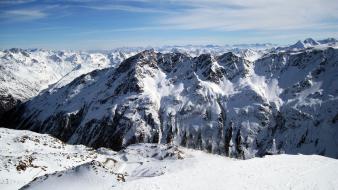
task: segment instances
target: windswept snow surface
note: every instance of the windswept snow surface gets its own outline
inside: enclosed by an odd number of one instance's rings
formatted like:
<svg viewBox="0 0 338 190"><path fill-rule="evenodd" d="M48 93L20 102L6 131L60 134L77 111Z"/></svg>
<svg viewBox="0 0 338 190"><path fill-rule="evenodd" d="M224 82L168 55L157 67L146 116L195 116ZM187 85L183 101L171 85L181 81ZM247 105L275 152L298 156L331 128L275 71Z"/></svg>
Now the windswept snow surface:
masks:
<svg viewBox="0 0 338 190"><path fill-rule="evenodd" d="M0 158L0 189L5 190L19 189L46 190L85 190L89 189L106 190L122 189L131 190L150 190L154 189L169 190L200 190L211 189L215 190L222 189L305 189L338 189L338 160L315 155L282 155L266 156L262 158L255 158L248 160L238 160L210 154L196 150L191 150L168 145L148 144L138 144L130 146L123 150L116 152L106 149L93 150L81 145L67 145L50 136L27 131L22 131L0 128Z"/></svg>
<svg viewBox="0 0 338 190"><path fill-rule="evenodd" d="M191 157L185 159L181 167L177 167L177 171L153 178L147 178L140 180L120 184L116 189L120 189L127 190L131 189L138 190L154 190L158 189L165 190L204 190L208 189L213 190L236 189L253 189L262 190L267 189L271 190L300 189L304 190L315 189L338 189L338 160L323 157L314 155L309 156L301 155L281 155L267 156L263 158L256 158L248 160L235 160L205 153L200 151L189 151Z"/></svg>
<svg viewBox="0 0 338 190"><path fill-rule="evenodd" d="M140 178L161 175L169 170L166 167L175 163L174 160L184 159L184 153L175 146L160 145L154 144L141 144L131 146L119 152L112 151L108 149L101 148L96 150L80 145L68 145L48 135L39 134L28 131L22 131L0 128L0 190L15 190L25 186L24 189L108 189L126 181L135 180ZM174 169L174 166L169 169Z"/></svg>

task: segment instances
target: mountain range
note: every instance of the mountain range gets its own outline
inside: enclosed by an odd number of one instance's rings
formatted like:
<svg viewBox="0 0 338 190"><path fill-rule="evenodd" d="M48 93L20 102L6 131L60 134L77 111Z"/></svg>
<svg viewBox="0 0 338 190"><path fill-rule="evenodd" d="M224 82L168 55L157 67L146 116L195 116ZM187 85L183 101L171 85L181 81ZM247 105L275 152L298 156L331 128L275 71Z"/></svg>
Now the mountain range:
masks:
<svg viewBox="0 0 338 190"><path fill-rule="evenodd" d="M269 48L220 50L220 46L208 46L208 52L188 47L173 50L159 49L128 51L119 51L95 53L14 49L1 51L1 108L3 113L1 121L4 126L19 129L27 129L41 133L48 133L70 144L84 144L95 148L107 147L117 151L136 143L151 143L172 144L243 159L270 154L286 153L291 154L318 154L338 158L337 142L338 130L338 57L337 40L331 38L318 41L307 39L290 46Z"/></svg>

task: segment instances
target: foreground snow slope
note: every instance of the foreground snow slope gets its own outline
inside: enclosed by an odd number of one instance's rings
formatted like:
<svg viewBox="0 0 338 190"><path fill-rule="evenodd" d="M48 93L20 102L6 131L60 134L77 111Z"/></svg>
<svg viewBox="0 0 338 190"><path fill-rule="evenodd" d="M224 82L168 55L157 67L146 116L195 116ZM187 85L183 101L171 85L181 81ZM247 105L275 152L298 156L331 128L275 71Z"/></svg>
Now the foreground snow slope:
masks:
<svg viewBox="0 0 338 190"><path fill-rule="evenodd" d="M17 131L0 128L0 142L1 146L0 153L0 189L17 189L24 185L33 179L33 178L60 170L64 170L70 167L85 163L93 159L98 156L95 152L84 146L70 146L65 144L58 140L47 135L42 135L27 131Z"/></svg>
<svg viewBox="0 0 338 190"><path fill-rule="evenodd" d="M67 145L47 135L42 135L27 131L22 131L0 128L0 144L2 148L0 152L0 189L7 190L22 188L36 190L91 190L95 189L100 190L115 189L150 190L154 189L169 190L200 190L211 189L215 190L232 189L312 189L338 189L338 160L314 155L281 155L267 156L263 158L255 158L248 160L237 160L193 150L164 145L144 144L133 145L119 152L115 152L107 149L94 150L78 145Z"/></svg>
<svg viewBox="0 0 338 190"><path fill-rule="evenodd" d="M0 128L0 190L15 190L29 183L29 187L35 184L47 184L48 188L41 188L46 189L54 188L59 189L106 189L123 182L145 177L158 176L170 170L166 167L176 160L184 158L184 153L176 147L172 146L144 144L131 146L119 152L115 152L107 149L102 149L94 150L81 145L68 145L48 135L43 135L28 131L22 131ZM56 180L57 185L50 187L50 180ZM68 186L62 186L66 182L73 183Z"/></svg>
<svg viewBox="0 0 338 190"><path fill-rule="evenodd" d="M187 164L180 168L174 173L170 173L153 178L148 178L121 184L115 189L153 190L157 189L166 190L203 190L210 189L214 190L235 189L254 189L261 190L266 189L270 190L285 189L301 190L320 189L338 189L338 160L323 157L315 155L308 156L302 155L281 155L267 156L263 158L255 158L248 160L233 160L218 156L208 154L198 151L190 151L193 156L183 161Z"/></svg>

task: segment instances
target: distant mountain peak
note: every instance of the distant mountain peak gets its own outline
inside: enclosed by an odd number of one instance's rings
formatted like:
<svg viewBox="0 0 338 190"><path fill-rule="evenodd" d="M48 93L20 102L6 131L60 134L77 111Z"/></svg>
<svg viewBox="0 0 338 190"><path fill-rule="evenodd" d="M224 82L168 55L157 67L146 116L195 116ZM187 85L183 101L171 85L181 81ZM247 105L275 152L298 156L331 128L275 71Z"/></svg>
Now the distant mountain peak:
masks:
<svg viewBox="0 0 338 190"><path fill-rule="evenodd" d="M313 46L318 45L320 44L312 38L308 38L304 40L303 43L305 44L309 44Z"/></svg>
<svg viewBox="0 0 338 190"><path fill-rule="evenodd" d="M308 48L312 48L322 46L322 47L329 46L335 47L338 46L338 42L336 39L332 38L328 38L323 40L319 40L317 41L312 38L306 38L306 39L302 41L303 40L298 40L296 43L289 46L284 47L280 47L276 48L277 51L281 50L285 51L286 50L291 50L291 51L295 50L295 51L304 49Z"/></svg>

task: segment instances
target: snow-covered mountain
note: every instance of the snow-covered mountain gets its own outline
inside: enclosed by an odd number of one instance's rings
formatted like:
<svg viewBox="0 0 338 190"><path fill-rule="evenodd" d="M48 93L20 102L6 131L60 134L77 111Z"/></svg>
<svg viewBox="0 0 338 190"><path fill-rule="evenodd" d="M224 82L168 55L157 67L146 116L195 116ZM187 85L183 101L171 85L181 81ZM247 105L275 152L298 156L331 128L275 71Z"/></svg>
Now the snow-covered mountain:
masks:
<svg viewBox="0 0 338 190"><path fill-rule="evenodd" d="M259 58L264 54L268 52L272 49L276 47L277 47L277 45L269 44L241 44L237 45L226 45L222 46L218 45L208 45L200 46L196 45L178 46L167 46L151 48L152 50L153 48L156 52L167 53L180 53L187 54L192 57L196 57L201 55L204 54L210 54L216 56L223 54L227 52L232 52L239 56L248 60L253 61Z"/></svg>
<svg viewBox="0 0 338 190"><path fill-rule="evenodd" d="M0 128L0 185L0 189L5 190L27 189L42 190L87 190L142 189L146 190L159 189L173 189L182 190L193 189L198 190L211 189L218 190L230 188L236 189L338 189L337 177L338 173L338 160L316 155L307 156L303 155L276 155L242 161L209 154L202 152L169 145L147 144L138 144L130 146L118 152L103 148L95 150L81 145L68 145L48 135L43 135L28 131Z"/></svg>
<svg viewBox="0 0 338 190"><path fill-rule="evenodd" d="M96 69L101 69L114 66L137 52L130 52L126 53L115 51L106 54L96 53L75 52L63 51L33 50L16 49L0 51L0 114L6 110L10 109L19 101L23 102L35 96L44 89L51 88L58 88L68 83L80 75L85 74Z"/></svg>
<svg viewBox="0 0 338 190"><path fill-rule="evenodd" d="M62 87L81 75L92 71L96 69L101 69L109 67L114 67L127 58L146 49L145 47L138 47L134 48L119 48L107 51L91 51L87 52L65 51L54 51L39 49L32 49L28 50L15 48L7 50L0 51L0 117L3 112L12 108L20 102L24 102L37 95L42 91L48 89L56 89ZM230 45L222 46L211 45L205 46L190 45L184 46L173 46L153 47L155 51L166 53L173 52L178 52L194 56L198 56L205 53L216 55L231 51L249 60L256 60L268 50L262 49L274 46L271 44L251 44L247 45L229 46Z"/></svg>
<svg viewBox="0 0 338 190"><path fill-rule="evenodd" d="M278 51L282 51L285 50L290 51L294 50L295 51L304 49L308 48L321 47L338 47L338 40L337 40L333 38L329 38L322 40L317 41L311 38L308 38L302 41L300 40L298 41L294 44L289 46L283 47L278 47L277 49Z"/></svg>
<svg viewBox="0 0 338 190"><path fill-rule="evenodd" d="M80 76L67 85L56 89L50 89L37 96L6 116L7 125L20 129L27 129L43 133L48 133L72 144L83 144L95 147L107 147L118 150L131 144L143 142L160 143L168 143L244 159L276 153L302 154L318 154L338 158L337 142L338 130L338 84L336 79L338 71L338 49L321 46L307 49L266 53L262 58L252 62L231 52L220 55L204 54L194 57L184 53L159 53L152 50L144 51L127 59L116 67L99 70Z"/></svg>

